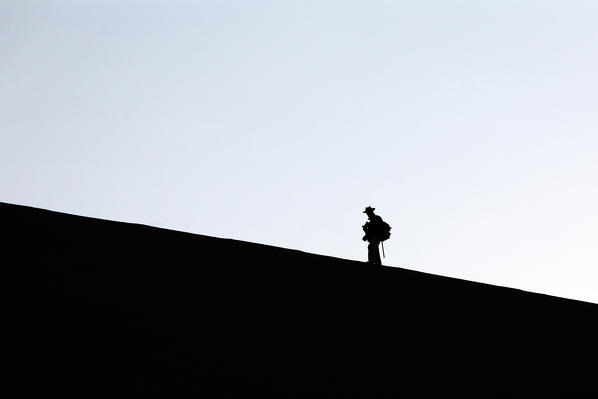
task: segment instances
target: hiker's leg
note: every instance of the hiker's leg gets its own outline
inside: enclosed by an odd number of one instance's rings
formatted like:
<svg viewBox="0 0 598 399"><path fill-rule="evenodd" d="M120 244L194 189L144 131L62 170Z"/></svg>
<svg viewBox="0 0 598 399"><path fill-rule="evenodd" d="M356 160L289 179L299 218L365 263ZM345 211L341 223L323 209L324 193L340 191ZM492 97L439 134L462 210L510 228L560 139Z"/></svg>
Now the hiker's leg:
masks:
<svg viewBox="0 0 598 399"><path fill-rule="evenodd" d="M377 265L381 265L381 261L379 249L380 242L381 241L373 239L371 243L372 247L372 263Z"/></svg>
<svg viewBox="0 0 598 399"><path fill-rule="evenodd" d="M373 241L370 241L368 245L368 263L374 264L375 262L374 248L374 244Z"/></svg>

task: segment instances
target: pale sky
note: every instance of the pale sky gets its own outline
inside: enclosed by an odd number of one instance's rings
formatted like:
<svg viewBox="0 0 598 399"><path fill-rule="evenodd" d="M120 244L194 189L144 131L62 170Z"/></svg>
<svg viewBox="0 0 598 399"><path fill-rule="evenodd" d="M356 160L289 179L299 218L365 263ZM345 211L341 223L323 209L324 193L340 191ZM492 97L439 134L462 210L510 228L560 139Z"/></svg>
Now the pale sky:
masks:
<svg viewBox="0 0 598 399"><path fill-rule="evenodd" d="M370 205L393 227L383 264L598 303L598 4L595 0L293 1L1 0L0 13L0 201L113 220L140 223L212 236L249 241L355 260L367 260L367 244L362 241L363 208Z"/></svg>

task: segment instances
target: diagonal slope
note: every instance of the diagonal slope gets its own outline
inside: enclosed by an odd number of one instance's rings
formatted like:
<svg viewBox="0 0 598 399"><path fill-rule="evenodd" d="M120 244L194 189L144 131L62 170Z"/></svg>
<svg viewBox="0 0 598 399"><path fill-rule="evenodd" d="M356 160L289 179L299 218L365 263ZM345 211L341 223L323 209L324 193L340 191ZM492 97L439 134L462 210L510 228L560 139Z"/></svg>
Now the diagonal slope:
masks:
<svg viewBox="0 0 598 399"><path fill-rule="evenodd" d="M0 204L4 232L3 307L9 337L8 356L15 384L21 390L40 395L104 396L117 391L129 394L165 396L173 393L223 395L258 392L267 397L320 395L378 397L414 392L492 394L551 394L595 391L598 321L598 305L394 268L369 269L364 263L316 255L269 246L77 216L9 204Z"/></svg>

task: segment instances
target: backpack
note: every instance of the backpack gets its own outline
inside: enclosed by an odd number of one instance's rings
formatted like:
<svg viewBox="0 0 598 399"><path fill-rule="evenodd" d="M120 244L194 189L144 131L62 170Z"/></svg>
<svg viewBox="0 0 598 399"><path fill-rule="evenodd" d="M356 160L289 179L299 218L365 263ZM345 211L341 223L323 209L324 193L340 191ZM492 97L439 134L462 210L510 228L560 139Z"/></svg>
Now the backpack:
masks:
<svg viewBox="0 0 598 399"><path fill-rule="evenodd" d="M384 241L390 238L391 233L390 232L391 228L389 224L383 221L382 220L379 226L379 237L381 241Z"/></svg>
<svg viewBox="0 0 598 399"><path fill-rule="evenodd" d="M390 232L391 228L389 224L383 221L382 218L376 215L374 220L367 222L364 227L364 231L366 231L366 234L374 236L380 239L382 242L390 238L391 233Z"/></svg>

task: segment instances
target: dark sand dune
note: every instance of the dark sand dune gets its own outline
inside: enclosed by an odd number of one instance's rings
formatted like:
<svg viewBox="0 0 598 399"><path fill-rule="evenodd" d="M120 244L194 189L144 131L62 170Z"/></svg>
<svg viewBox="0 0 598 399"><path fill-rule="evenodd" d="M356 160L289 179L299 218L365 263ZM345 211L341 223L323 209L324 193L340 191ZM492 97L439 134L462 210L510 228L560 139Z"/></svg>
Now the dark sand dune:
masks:
<svg viewBox="0 0 598 399"><path fill-rule="evenodd" d="M3 354L7 386L38 397L248 397L408 397L464 394L479 397L568 397L581 393L598 394L598 305L389 267L373 270L363 263L261 245L178 232L139 225L107 221L0 203L2 226Z"/></svg>

